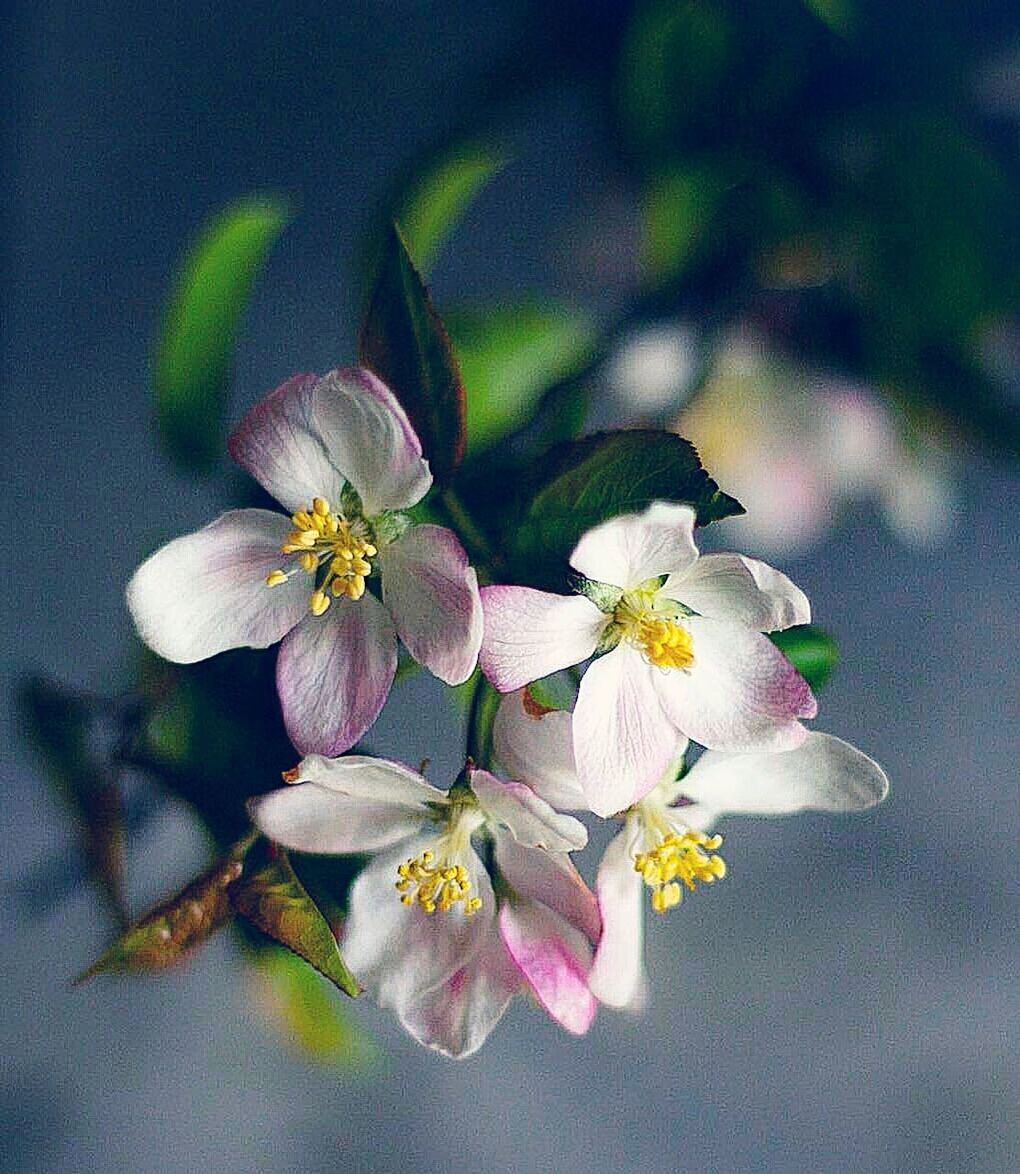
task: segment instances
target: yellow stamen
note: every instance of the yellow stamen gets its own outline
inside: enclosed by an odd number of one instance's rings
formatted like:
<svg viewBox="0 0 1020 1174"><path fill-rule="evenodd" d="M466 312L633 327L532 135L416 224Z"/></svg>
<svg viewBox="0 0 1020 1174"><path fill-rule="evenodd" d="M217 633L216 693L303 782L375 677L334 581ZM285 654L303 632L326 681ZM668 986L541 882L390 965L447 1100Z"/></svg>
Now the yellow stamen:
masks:
<svg viewBox="0 0 1020 1174"><path fill-rule="evenodd" d="M689 669L694 663L693 641L689 631L680 621L677 605L670 600L660 598L655 590L635 589L624 595L615 609L614 620L622 629L623 637L642 652L649 663L663 669Z"/></svg>
<svg viewBox="0 0 1020 1174"><path fill-rule="evenodd" d="M289 532L282 548L283 553L297 555L297 563L301 570L318 577L319 568L327 567L325 574L313 589L310 599L310 611L320 617L329 608L332 597L342 597L355 601L365 594L365 579L373 572L369 559L377 554L377 548L368 538L368 528L361 519L348 520L341 512L334 512L328 500L322 497L315 497L310 508L296 511L292 516L293 530ZM270 587L286 582L291 572L274 570L265 580Z"/></svg>
<svg viewBox="0 0 1020 1174"><path fill-rule="evenodd" d="M713 852L722 845L722 836L693 831L674 832L666 836L651 851L635 854L634 867L651 891L651 903L654 911L661 913L679 904L682 898L681 884L693 893L699 883L710 884L726 875L725 861Z"/></svg>
<svg viewBox="0 0 1020 1174"><path fill-rule="evenodd" d="M432 851L427 850L397 867L398 879L395 885L404 906L418 905L427 914L446 912L461 903L463 915L470 916L482 906L481 899L471 894L471 881L465 866L441 859L437 862Z"/></svg>

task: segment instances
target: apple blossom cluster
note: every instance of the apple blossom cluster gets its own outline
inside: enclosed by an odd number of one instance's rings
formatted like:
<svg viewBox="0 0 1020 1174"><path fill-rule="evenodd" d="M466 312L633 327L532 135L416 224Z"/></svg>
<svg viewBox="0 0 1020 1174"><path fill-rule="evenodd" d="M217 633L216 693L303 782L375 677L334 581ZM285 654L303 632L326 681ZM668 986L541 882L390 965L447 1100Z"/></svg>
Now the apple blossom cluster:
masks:
<svg viewBox="0 0 1020 1174"><path fill-rule="evenodd" d="M228 442L231 454L286 510L238 509L156 551L133 575L126 597L139 634L163 658L187 664L235 647L265 648L279 641L276 682L286 730L302 758L282 787L249 802L256 829L280 848L297 853L369 857L349 890L338 946L356 981L423 1043L455 1057L481 1046L516 993L528 993L568 1033L586 1032L600 1004L636 1007L644 997L643 924L645 903L661 915L727 874L716 824L724 814L783 815L805 810L860 811L883 800L888 782L880 767L855 747L802 725L818 711L809 685L766 635L810 621L809 601L787 577L761 561L735 554L698 554L693 505L660 499L603 521L580 536L569 558L575 592L566 596L508 582L479 586L459 536L424 519L433 478L419 439L396 395L366 369L293 377L249 412ZM445 792L402 763L348 752L379 716L394 680L399 641L411 657L449 685L462 684L479 670L502 696L492 722L488 761L471 761ZM571 859L588 841L581 812L619 823L590 889ZM579 685L572 711L550 708L538 683L565 669Z"/></svg>

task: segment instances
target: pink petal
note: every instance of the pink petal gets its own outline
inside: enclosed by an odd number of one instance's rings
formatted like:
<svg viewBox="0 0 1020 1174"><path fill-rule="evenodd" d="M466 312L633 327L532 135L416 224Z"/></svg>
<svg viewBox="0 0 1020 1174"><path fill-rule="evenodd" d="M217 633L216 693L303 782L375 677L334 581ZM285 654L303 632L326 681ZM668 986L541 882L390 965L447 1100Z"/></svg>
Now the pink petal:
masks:
<svg viewBox="0 0 1020 1174"><path fill-rule="evenodd" d="M796 718L816 716L817 704L806 682L767 637L742 625L693 616L686 621L690 629L694 662L689 670L664 670L654 677L661 705L679 730L705 747L727 751L788 750L802 743L807 734Z"/></svg>
<svg viewBox="0 0 1020 1174"><path fill-rule="evenodd" d="M493 740L496 756L506 776L524 782L552 806L561 810L574 810L586 807L575 767L570 713L563 711L549 711L539 714L526 708L524 701L525 690L521 689L503 697L493 724Z"/></svg>
<svg viewBox="0 0 1020 1174"><path fill-rule="evenodd" d="M614 651L592 662L582 679L573 717L574 750L580 783L590 810L605 817L624 810L640 799L658 783L675 757L679 735L660 704L655 679L659 672L647 664L637 650L622 642Z"/></svg>
<svg viewBox="0 0 1020 1174"><path fill-rule="evenodd" d="M251 409L228 439L228 448L234 460L245 469L277 500L290 512L310 507L315 496L325 497L335 507L345 480L324 447L312 417L314 390L320 379L314 375L298 375L285 382Z"/></svg>
<svg viewBox="0 0 1020 1174"><path fill-rule="evenodd" d="M522 986L521 974L510 957L493 920L491 930L471 960L455 972L443 983L414 1002L399 1006L398 1013L404 1028L420 1043L454 1058L464 1058L479 1049L499 1021L513 996Z"/></svg>
<svg viewBox="0 0 1020 1174"><path fill-rule="evenodd" d="M594 944L598 941L601 931L601 922L595 898L566 853L551 853L521 844L505 833L497 832L495 839L495 859L500 875L520 897L541 902L564 918Z"/></svg>
<svg viewBox="0 0 1020 1174"><path fill-rule="evenodd" d="M240 510L227 513L195 533L176 539L156 552L139 567L127 586L127 603L142 641L164 658L179 663L193 663L230 648L245 646L263 648L281 639L304 616L308 606L307 582L298 576L270 589L265 577L282 563L281 547L291 524L283 515L264 510Z"/></svg>
<svg viewBox="0 0 1020 1174"><path fill-rule="evenodd" d="M595 1017L597 1004L587 985L587 974L590 967L590 949L584 937L551 911L537 902L512 901L501 906L499 917L500 932L511 956L544 1009L569 1032L580 1035L587 1031Z"/></svg>
<svg viewBox="0 0 1020 1174"><path fill-rule="evenodd" d="M375 516L385 511L407 508L419 501L429 490L432 480L427 461L423 460L420 442L396 396L374 375L363 368L345 368L329 372L314 388L314 422L329 458L359 493L366 515Z"/></svg>
<svg viewBox="0 0 1020 1174"><path fill-rule="evenodd" d="M558 813L526 785L499 779L485 770L476 769L471 772L471 786L483 811L490 822L505 826L517 841L528 846L563 852L582 849L587 843L587 832L583 825L571 816Z"/></svg>
<svg viewBox="0 0 1020 1174"><path fill-rule="evenodd" d="M447 794L426 781L422 775L401 763L373 756L347 755L339 759L313 754L303 758L297 769L296 782L311 782L342 795L361 801L395 803L418 810L429 804L447 803Z"/></svg>
<svg viewBox="0 0 1020 1174"><path fill-rule="evenodd" d="M334 756L352 747L374 722L385 701L395 674L397 658L396 634L388 612L374 596L367 592L359 601L335 600L325 614L317 618L309 613L282 643L277 664L277 686L288 734L299 751Z"/></svg>
<svg viewBox="0 0 1020 1174"><path fill-rule="evenodd" d="M690 506L655 501L641 514L620 515L590 530L581 538L570 557L570 565L587 578L629 589L655 577L684 571L698 559L698 552L693 539L695 512Z"/></svg>
<svg viewBox="0 0 1020 1174"><path fill-rule="evenodd" d="M597 607L583 596L561 596L525 587L500 585L481 589L481 596L485 627L479 658L483 672L500 692L509 692L558 670L582 662L593 653L607 621Z"/></svg>
<svg viewBox="0 0 1020 1174"><path fill-rule="evenodd" d="M644 882L634 868L631 845L637 830L629 823L610 843L599 866L596 887L603 929L589 978L590 988L601 1003L618 1007L631 1006L641 998L644 989L643 922Z"/></svg>
<svg viewBox="0 0 1020 1174"><path fill-rule="evenodd" d="M447 528L434 525L418 525L410 528L398 539L380 550L383 598L393 618L398 634L412 656L446 684L455 685L464 683L475 669L482 638L483 618L476 575L457 537Z"/></svg>
<svg viewBox="0 0 1020 1174"><path fill-rule="evenodd" d="M762 561L735 554L714 554L701 557L685 574L670 577L662 589L662 594L683 603L696 612L706 617L743 624L761 632L775 631L810 622L811 614L810 605L804 593L783 574Z"/></svg>
<svg viewBox="0 0 1020 1174"><path fill-rule="evenodd" d="M353 974L381 1006L409 1007L469 964L491 935L495 914L495 900L488 875L481 861L472 853L470 869L475 894L482 900L482 907L473 915L464 915L459 908L429 915L417 905L404 906L396 889L398 866L426 849L436 849L436 835L406 841L378 855L355 880L349 896L349 912L340 948Z"/></svg>

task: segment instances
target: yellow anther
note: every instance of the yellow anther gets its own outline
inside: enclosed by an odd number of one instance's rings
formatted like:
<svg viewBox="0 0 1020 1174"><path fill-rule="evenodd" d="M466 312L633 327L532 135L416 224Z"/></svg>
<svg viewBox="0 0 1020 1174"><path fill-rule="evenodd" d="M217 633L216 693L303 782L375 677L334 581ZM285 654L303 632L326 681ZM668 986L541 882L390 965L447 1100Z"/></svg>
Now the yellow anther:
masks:
<svg viewBox="0 0 1020 1174"><path fill-rule="evenodd" d="M311 552L302 554L299 558L299 564L304 571L310 573L314 572L318 566L318 560L316 555Z"/></svg>
<svg viewBox="0 0 1020 1174"><path fill-rule="evenodd" d="M330 506L328 501L320 496L313 499L313 510L315 514L322 518L327 518L330 513Z"/></svg>
<svg viewBox="0 0 1020 1174"><path fill-rule="evenodd" d="M710 836L701 832L688 831L668 835L648 852L635 854L634 867L651 891L651 903L654 911L662 913L679 904L682 897L681 884L693 893L699 883L708 885L725 876L726 868L724 860L718 855L708 855L722 845L722 837L718 835Z"/></svg>
<svg viewBox="0 0 1020 1174"><path fill-rule="evenodd" d="M286 582L289 577L281 569L275 569L266 578L266 586L273 587Z"/></svg>
<svg viewBox="0 0 1020 1174"><path fill-rule="evenodd" d="M472 884L467 870L463 865L451 863L441 860L434 864L434 854L426 849L419 856L399 865L397 869L398 879L395 884L402 903L406 906L418 905L426 914L449 911L459 904L464 915L469 916L478 910L482 904L481 899L470 895Z"/></svg>
<svg viewBox="0 0 1020 1174"><path fill-rule="evenodd" d="M298 532L313 528L313 522L311 514L307 511L299 511L292 515L292 521Z"/></svg>
<svg viewBox="0 0 1020 1174"><path fill-rule="evenodd" d="M685 669L690 667L694 662L692 639L688 631L673 620L644 616L638 621L634 633L634 641L652 664L658 667Z"/></svg>
<svg viewBox="0 0 1020 1174"><path fill-rule="evenodd" d="M312 593L310 601L310 609L313 615L320 616L327 610L330 605L330 598L322 590L318 590Z"/></svg>

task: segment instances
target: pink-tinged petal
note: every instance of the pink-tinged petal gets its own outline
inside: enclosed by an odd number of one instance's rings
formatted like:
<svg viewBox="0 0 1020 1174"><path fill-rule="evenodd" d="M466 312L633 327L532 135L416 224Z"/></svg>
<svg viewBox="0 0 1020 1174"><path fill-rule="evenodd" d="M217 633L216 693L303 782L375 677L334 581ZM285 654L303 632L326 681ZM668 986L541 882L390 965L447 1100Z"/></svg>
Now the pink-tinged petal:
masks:
<svg viewBox="0 0 1020 1174"><path fill-rule="evenodd" d="M407 1007L447 980L457 971L468 965L491 933L495 910L495 900L485 867L473 852L469 867L474 891L483 904L474 915L464 915L459 906L448 911L428 914L418 905L404 905L396 888L399 865L428 849L437 850L437 838L433 836L404 841L402 845L379 854L354 881L349 898L349 913L340 947L346 962L358 981L382 1006Z"/></svg>
<svg viewBox="0 0 1020 1174"><path fill-rule="evenodd" d="M567 852L583 848L587 842L587 832L583 824L571 816L558 813L525 784L500 780L485 770L476 769L471 772L471 786L487 819L492 823L506 827L517 841L528 846L559 852Z"/></svg>
<svg viewBox="0 0 1020 1174"><path fill-rule="evenodd" d="M766 563L737 554L712 554L701 557L686 574L670 576L660 593L681 602L703 616L742 624L761 632L775 631L810 622L811 614L810 605L803 591L783 574Z"/></svg>
<svg viewBox="0 0 1020 1174"><path fill-rule="evenodd" d="M543 711L525 700L525 690L521 689L502 698L493 725L493 741L496 757L507 777L525 782L550 805L561 810L585 809L587 805L577 777L574 756L570 713L565 711Z"/></svg>
<svg viewBox="0 0 1020 1174"><path fill-rule="evenodd" d="M551 853L522 845L505 833L497 832L495 839L495 861L501 876L520 897L541 902L564 918L594 944L600 939L601 923L596 899L566 853Z"/></svg>
<svg viewBox="0 0 1020 1174"><path fill-rule="evenodd" d="M370 372L362 368L345 368L328 373L314 388L314 422L329 458L359 493L366 514L373 517L384 511L409 508L426 495L433 479L427 461L423 460L421 444L400 404L389 388Z"/></svg>
<svg viewBox="0 0 1020 1174"><path fill-rule="evenodd" d="M573 741L579 779L589 809L605 817L624 810L644 796L659 782L674 759L679 735L659 702L655 676L659 672L647 664L637 650L623 642L610 653L594 661L582 679L573 717Z"/></svg>
<svg viewBox="0 0 1020 1174"><path fill-rule="evenodd" d="M414 1002L398 1007L398 1015L405 1029L420 1043L453 1058L466 1058L480 1047L501 1018L513 996L522 987L522 977L509 955L494 921L491 930L470 962L456 971L443 983Z"/></svg>
<svg viewBox="0 0 1020 1174"><path fill-rule="evenodd" d="M379 554L384 602L390 611L400 638L414 659L447 684L456 685L465 682L475 669L482 638L483 619L476 574L455 534L447 528L434 525L418 525L412 527L393 543L382 547Z"/></svg>
<svg viewBox="0 0 1020 1174"><path fill-rule="evenodd" d="M419 773L401 763L376 757L351 755L336 759L314 754L302 758L293 781L315 783L339 794L363 801L374 801L397 804L420 811L430 804L446 804L447 794L426 781Z"/></svg>
<svg viewBox="0 0 1020 1174"><path fill-rule="evenodd" d="M374 596L367 592L359 601L336 600L322 617L307 615L282 643L277 664L277 686L287 732L299 752L335 756L352 747L373 723L385 702L395 674L397 658L396 634L388 612Z"/></svg>
<svg viewBox="0 0 1020 1174"><path fill-rule="evenodd" d="M888 779L881 767L857 748L831 735L811 731L801 746L783 753L726 754L707 750L681 782L683 794L719 815L726 812L759 815L783 815L810 809L842 813L865 810L883 801L888 791Z"/></svg>
<svg viewBox="0 0 1020 1174"><path fill-rule="evenodd" d="M310 507L315 496L323 497L336 506L345 480L327 452L313 422L313 396L319 377L315 375L298 375L287 381L251 409L228 439L228 448L233 459L246 470L277 500L291 512Z"/></svg>
<svg viewBox="0 0 1020 1174"><path fill-rule="evenodd" d="M508 692L586 659L594 652L608 619L592 602L580 595L562 596L520 586L498 585L482 588L481 596L485 627L479 658L483 672L498 691Z"/></svg>
<svg viewBox="0 0 1020 1174"><path fill-rule="evenodd" d="M656 501L640 514L621 515L589 530L580 540L570 557L570 565L587 578L629 589L657 576L683 572L697 561L698 553L693 537L695 511L689 506Z"/></svg>
<svg viewBox="0 0 1020 1174"><path fill-rule="evenodd" d="M742 625L693 616L686 621L690 629L694 661L689 670L663 670L654 677L660 702L678 729L698 743L709 748L737 752L756 750L779 751L792 749L803 742L808 732L796 719L814 717L818 706L805 680L766 637Z"/></svg>
<svg viewBox="0 0 1020 1174"><path fill-rule="evenodd" d="M499 917L500 932L511 956L538 1000L551 1017L572 1034L584 1034L594 1020L597 1004L587 984L587 976L591 961L591 948L585 938L554 913L539 903L527 901L512 901L501 906Z"/></svg>
<svg viewBox="0 0 1020 1174"><path fill-rule="evenodd" d="M610 842L599 866L596 885L603 930L589 978L589 987L601 1003L617 1007L632 1006L641 999L644 987L643 936L644 882L635 870L632 846L637 830L628 822L623 831Z"/></svg>
<svg viewBox="0 0 1020 1174"><path fill-rule="evenodd" d="M259 830L276 842L293 851L318 854L344 854L378 850L418 834L429 815L425 809L373 799L365 800L344 795L314 783L302 783L273 791L250 801L248 805L249 814Z"/></svg>
<svg viewBox="0 0 1020 1174"><path fill-rule="evenodd" d="M291 526L286 516L265 510L230 511L195 533L180 537L157 551L137 569L126 590L127 604L142 641L164 658L179 663L193 663L231 648L245 646L264 648L279 640L298 623L308 608L308 588L299 575L273 588L266 586L266 576L282 564L281 547Z"/></svg>

